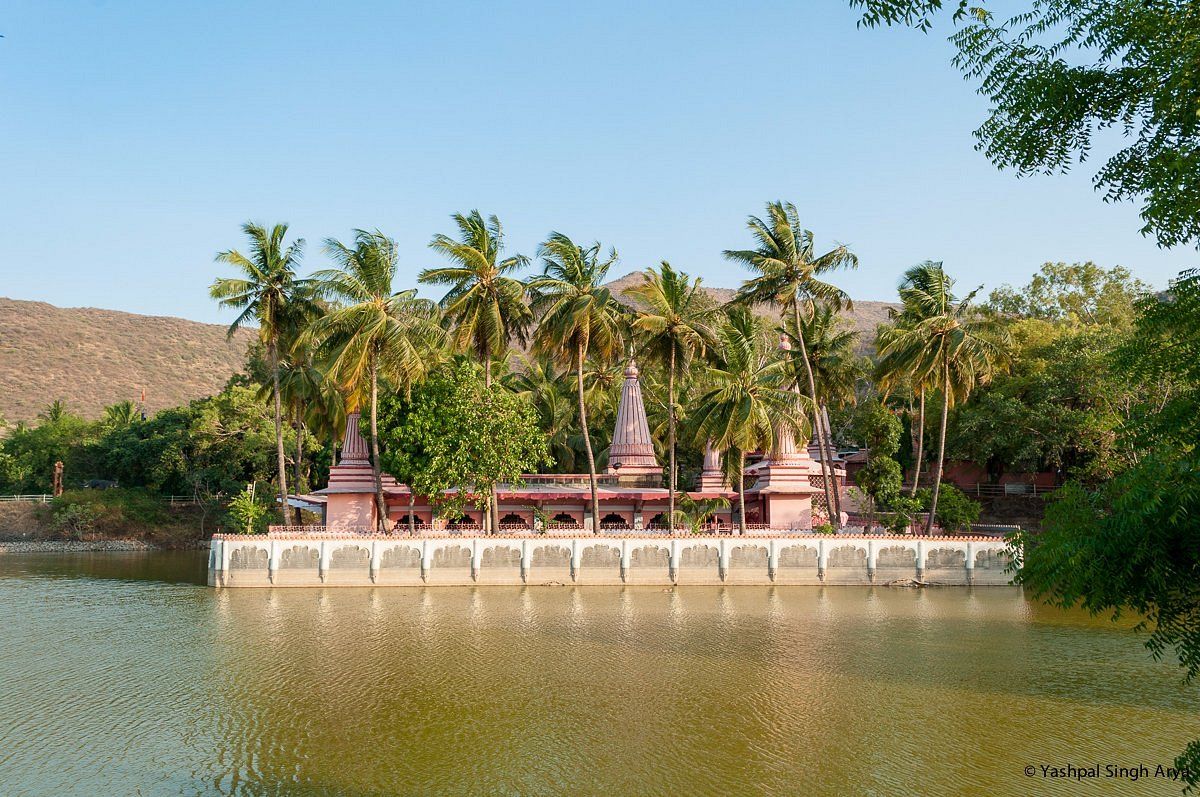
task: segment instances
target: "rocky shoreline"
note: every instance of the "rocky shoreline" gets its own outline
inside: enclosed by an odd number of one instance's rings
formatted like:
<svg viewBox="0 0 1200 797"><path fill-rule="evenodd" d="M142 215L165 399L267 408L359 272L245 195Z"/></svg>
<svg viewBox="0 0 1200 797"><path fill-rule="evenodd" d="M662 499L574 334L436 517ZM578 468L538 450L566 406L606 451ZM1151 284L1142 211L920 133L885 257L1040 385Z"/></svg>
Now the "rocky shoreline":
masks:
<svg viewBox="0 0 1200 797"><path fill-rule="evenodd" d="M82 541L64 540L26 539L28 540L0 540L0 554L55 553L104 552L137 552L167 550L167 547L140 540L123 540L117 539ZM197 543L194 547L198 548L207 546L207 540L202 543ZM177 544L170 549L179 549Z"/></svg>

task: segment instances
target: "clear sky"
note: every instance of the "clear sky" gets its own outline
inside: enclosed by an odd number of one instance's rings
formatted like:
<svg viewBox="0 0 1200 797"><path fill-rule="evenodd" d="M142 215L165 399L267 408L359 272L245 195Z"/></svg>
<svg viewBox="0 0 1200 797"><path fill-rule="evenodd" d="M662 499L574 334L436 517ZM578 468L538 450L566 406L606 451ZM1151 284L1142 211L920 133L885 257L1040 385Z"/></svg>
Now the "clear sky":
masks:
<svg viewBox="0 0 1200 797"><path fill-rule="evenodd" d="M231 319L207 298L206 287L221 270L213 253L242 244L239 223L286 221L309 242L306 267L322 267L320 240L376 226L401 242L401 288L413 285L418 269L439 262L425 247L433 232L450 231L448 214L475 208L501 216L511 250L530 254L550 229L616 246L623 257L613 276L666 259L716 286L735 286L744 275L721 259L720 250L745 246L744 218L772 198L792 200L822 248L844 242L860 255L861 269L836 279L856 298L888 300L903 268L924 259L942 259L964 287L1024 281L1047 259L1122 264L1156 286L1197 260L1194 250L1163 251L1139 235L1136 207L1105 205L1090 187L1091 167L1066 176L1019 179L996 170L971 145L987 105L951 66L946 31L861 30L844 0L717 2L360 2L316 3L7 0L0 20L0 295L215 321Z"/></svg>

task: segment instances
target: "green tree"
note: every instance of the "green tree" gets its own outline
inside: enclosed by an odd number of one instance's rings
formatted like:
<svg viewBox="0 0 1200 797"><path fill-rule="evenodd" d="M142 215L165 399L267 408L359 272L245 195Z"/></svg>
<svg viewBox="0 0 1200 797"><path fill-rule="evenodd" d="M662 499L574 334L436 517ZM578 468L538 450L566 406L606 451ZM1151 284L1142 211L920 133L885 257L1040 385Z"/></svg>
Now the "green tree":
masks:
<svg viewBox="0 0 1200 797"><path fill-rule="evenodd" d="M877 508L889 509L900 495L902 478L900 465L893 457L899 449L902 424L888 408L877 400L864 401L855 409L851 423L852 435L868 450L868 462L855 476L856 484L868 506L869 532Z"/></svg>
<svg viewBox="0 0 1200 797"><path fill-rule="evenodd" d="M241 276L220 278L210 285L210 296L224 306L242 310L228 329L230 339L238 328L252 322L257 324L259 341L266 347L271 370L275 417L278 483L280 500L280 513L286 513L288 497L279 373L281 339L289 330L289 320L296 315L291 311L294 304L307 301L309 281L297 277L296 269L302 255L304 240L299 238L290 244L285 244L288 228L287 224L277 224L269 230L258 224L247 222L241 228L249 240L249 256L233 249L218 253L216 260L240 270Z"/></svg>
<svg viewBox="0 0 1200 797"><path fill-rule="evenodd" d="M396 397L385 410L385 461L390 471L406 478L413 490L453 509L462 501L472 501L479 509L493 508L497 483L520 485L522 474L536 470L550 460L546 437L538 427L536 410L519 396L499 386L486 387L476 368L461 363L448 373L434 377L420 387L410 402Z"/></svg>
<svg viewBox="0 0 1200 797"><path fill-rule="evenodd" d="M1065 172L1110 142L1106 129L1120 129L1122 145L1105 160L1092 181L1107 201L1139 201L1144 233L1165 247L1200 243L1200 117L1196 93L1200 80L1200 6L1186 0L1145 1L1135 0L1026 0L1011 7L1011 16L995 17L985 0L850 0L850 6L862 8L864 25L906 25L929 31L943 5L951 6L958 29L949 39L957 51L954 63L991 103L989 116L975 132L978 147L997 167L1014 169L1019 175Z"/></svg>
<svg viewBox="0 0 1200 797"><path fill-rule="evenodd" d="M324 246L327 254L340 268L323 270L314 274L324 293L344 301L313 324L309 332L323 356L317 357L329 363L330 375L357 404L365 392L368 397L373 474L376 487L377 522L381 530L387 531L387 509L382 487L378 426L378 392L381 376L398 386L411 385L427 373L433 354L445 344L435 304L417 297L414 290L393 292L393 284L398 260L395 242L377 230L372 232L356 229L353 247L329 238Z"/></svg>
<svg viewBox="0 0 1200 797"><path fill-rule="evenodd" d="M1149 292L1149 286L1133 277L1127 269L1120 267L1105 269L1089 261L1085 263L1045 263L1025 287L1017 289L1004 285L990 293L988 305L997 312L1022 317L1110 327L1125 327L1134 319L1134 303Z"/></svg>
<svg viewBox="0 0 1200 797"><path fill-rule="evenodd" d="M242 534L257 534L265 531L263 520L271 511L269 507L263 504L256 495L256 484L249 483L242 492L238 493L230 502L228 511L229 523Z"/></svg>
<svg viewBox="0 0 1200 797"><path fill-rule="evenodd" d="M709 440L722 454L730 468L734 467L731 455L736 459L736 481L739 498L739 532L746 534L745 505L745 452L757 450L771 451L775 448L777 431L806 433L797 395L790 390L786 361L779 359L768 340L764 323L744 307L731 307L717 334L715 364L706 369L706 379L711 387L699 400L689 421L690 435L698 446ZM812 404L808 397L799 397L802 402Z"/></svg>
<svg viewBox="0 0 1200 797"><path fill-rule="evenodd" d="M105 406L103 423L110 428L121 428L129 426L141 420L141 414L138 407L133 401L126 400L106 407Z"/></svg>
<svg viewBox="0 0 1200 797"><path fill-rule="evenodd" d="M851 307L851 300L845 292L819 278L833 270L858 267L858 258L844 246L839 246L819 256L815 254L813 233L801 225L796 208L790 203L776 201L767 204L767 219L750 216L746 224L756 244L753 250L725 250L724 257L746 267L757 275L744 283L734 300L743 304L764 303L781 306L790 311L795 329L803 328L802 316L813 312L813 304L841 307ZM838 506L832 471L832 457L822 427L819 409L822 404L804 337L799 335L800 357L803 364L813 415L813 429L818 439L826 503L832 522Z"/></svg>
<svg viewBox="0 0 1200 797"><path fill-rule="evenodd" d="M677 434L676 382L678 375L688 373L695 357L702 357L715 341L715 332L711 321L715 306L701 287L701 280L675 270L666 260L657 268L642 273L643 281L625 290L624 294L638 303L632 325L641 351L667 368L668 458L668 517L674 518L678 472L676 460Z"/></svg>
<svg viewBox="0 0 1200 797"><path fill-rule="evenodd" d="M907 270L899 290L901 301L915 320L909 325L895 327L881 339L881 367L885 372L910 369L918 384L932 380L943 394L939 439L939 449L926 534L932 533L944 466L949 408L956 398L964 399L975 384L987 382L1004 361L1010 344L1009 332L1002 323L979 313L971 304L978 289L959 300L952 293L954 282L944 271L940 263L927 262Z"/></svg>
<svg viewBox="0 0 1200 797"><path fill-rule="evenodd" d="M597 533L600 526L597 493L596 460L588 427L588 417L585 399L585 363L590 355L610 362L620 353L623 337L623 309L602 282L618 256L613 249L604 257L599 242L586 247L577 245L565 235L555 232L539 248L538 255L543 264L543 273L529 282L533 310L539 319L533 339L534 353L572 363L576 376L578 414L590 484L592 527Z"/></svg>

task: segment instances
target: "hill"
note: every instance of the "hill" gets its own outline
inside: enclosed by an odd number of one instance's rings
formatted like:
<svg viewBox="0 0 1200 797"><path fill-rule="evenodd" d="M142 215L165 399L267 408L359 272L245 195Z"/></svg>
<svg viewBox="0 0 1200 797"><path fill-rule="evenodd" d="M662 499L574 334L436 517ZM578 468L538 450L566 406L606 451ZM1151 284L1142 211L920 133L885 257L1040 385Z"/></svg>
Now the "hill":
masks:
<svg viewBox="0 0 1200 797"><path fill-rule="evenodd" d="M226 327L175 318L151 316L90 308L60 308L49 304L0 298L0 416L11 422L31 420L50 402L61 398L71 411L92 419L99 416L105 406L127 399L136 401L145 388L147 412L178 405L219 391L231 375L241 370L253 331L241 331L231 340L226 339Z"/></svg>
<svg viewBox="0 0 1200 797"><path fill-rule="evenodd" d="M146 390L146 410L151 413L218 392L230 376L240 371L254 331L242 330L231 341L226 339L226 327L171 317L151 316L91 308L61 308L45 303L0 298L0 417L10 422L30 421L53 400L62 399L70 410L91 419L100 416L104 407L126 399L135 400ZM889 303L862 301L845 313L849 325L860 333L860 351L869 352L876 325L886 320ZM620 291L641 281L640 272L633 272L607 284L617 297L626 302ZM704 287L719 304L729 301L735 292L730 288Z"/></svg>
<svg viewBox="0 0 1200 797"><path fill-rule="evenodd" d="M851 329L859 333L859 352L865 354L872 351L876 327L887 320L889 308L899 308L897 303L855 300L851 310L844 311L843 315ZM636 271L605 284L622 303L631 304L630 300L622 295L622 290L642 282L642 272ZM704 286L704 290L716 301L721 304L729 302L735 295L735 289ZM769 311L763 308L764 313Z"/></svg>

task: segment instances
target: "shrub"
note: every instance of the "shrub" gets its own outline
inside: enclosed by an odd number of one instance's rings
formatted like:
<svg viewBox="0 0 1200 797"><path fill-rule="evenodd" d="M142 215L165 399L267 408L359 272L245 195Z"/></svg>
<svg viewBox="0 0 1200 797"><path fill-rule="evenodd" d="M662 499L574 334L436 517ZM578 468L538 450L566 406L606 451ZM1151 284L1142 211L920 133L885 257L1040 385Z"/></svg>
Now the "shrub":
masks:
<svg viewBox="0 0 1200 797"><path fill-rule="evenodd" d="M970 532L971 524L977 522L981 511L981 505L954 486L949 484L943 484L940 489L936 517L937 522L944 530L951 531L965 530Z"/></svg>
<svg viewBox="0 0 1200 797"><path fill-rule="evenodd" d="M85 534L116 535L134 534L168 524L171 519L162 498L142 489L123 489L95 490L81 489L68 491L57 497L50 503L51 525L55 530L77 539Z"/></svg>
<svg viewBox="0 0 1200 797"><path fill-rule="evenodd" d="M55 531L69 539L80 540L94 532L96 527L96 522L100 515L95 506L84 503L70 503L54 508L52 516L52 525Z"/></svg>
<svg viewBox="0 0 1200 797"><path fill-rule="evenodd" d="M899 496L893 500L890 507L891 511L882 518L883 524L891 533L902 534L908 533L915 516L925 508L918 490L918 497Z"/></svg>
<svg viewBox="0 0 1200 797"><path fill-rule="evenodd" d="M256 484L247 484L244 491L235 496L230 502L226 521L241 534L254 534L266 532L271 508L261 498L256 495Z"/></svg>

